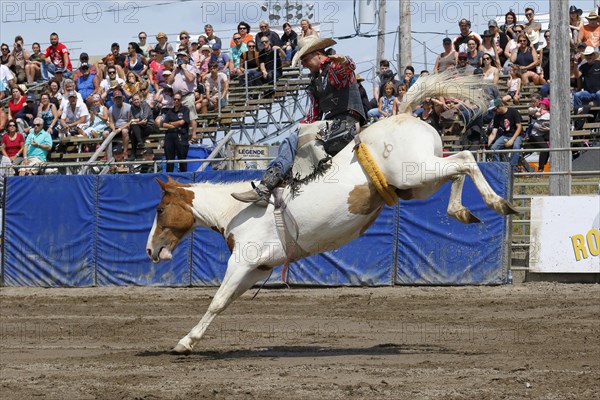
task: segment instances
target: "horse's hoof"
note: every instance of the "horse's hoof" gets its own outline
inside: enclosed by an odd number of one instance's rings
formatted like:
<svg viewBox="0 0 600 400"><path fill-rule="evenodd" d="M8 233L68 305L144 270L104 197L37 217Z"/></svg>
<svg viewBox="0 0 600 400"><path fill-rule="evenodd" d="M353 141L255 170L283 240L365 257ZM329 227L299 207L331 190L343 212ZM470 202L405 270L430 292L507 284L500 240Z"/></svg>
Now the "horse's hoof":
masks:
<svg viewBox="0 0 600 400"><path fill-rule="evenodd" d="M502 199L499 212L504 215L515 215L520 213L516 209L511 203L504 199Z"/></svg>
<svg viewBox="0 0 600 400"><path fill-rule="evenodd" d="M481 223L481 220L470 212L471 211L466 208L462 208L454 213L449 213L449 215L458 221L464 224Z"/></svg>
<svg viewBox="0 0 600 400"><path fill-rule="evenodd" d="M172 349L171 353L175 355L187 355L191 354L192 350L187 347L183 345L180 343L179 343Z"/></svg>

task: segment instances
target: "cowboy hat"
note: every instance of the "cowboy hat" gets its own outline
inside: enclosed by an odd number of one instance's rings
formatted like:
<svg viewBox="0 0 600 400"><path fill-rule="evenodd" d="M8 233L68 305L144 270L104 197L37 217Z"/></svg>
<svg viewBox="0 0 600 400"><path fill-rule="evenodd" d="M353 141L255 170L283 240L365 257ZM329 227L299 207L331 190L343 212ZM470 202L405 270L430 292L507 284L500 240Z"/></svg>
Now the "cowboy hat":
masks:
<svg viewBox="0 0 600 400"><path fill-rule="evenodd" d="M292 62L292 67L296 67L301 57L312 52L330 47L336 44L337 42L330 38L319 38L312 35L298 41L299 48L297 52L294 56Z"/></svg>
<svg viewBox="0 0 600 400"><path fill-rule="evenodd" d="M595 52L594 48L590 46L586 46L586 47L583 53L584 56L594 54Z"/></svg>
<svg viewBox="0 0 600 400"><path fill-rule="evenodd" d="M595 11L591 11L588 15L589 16L585 17L586 19L591 20L596 20L598 17L597 13Z"/></svg>

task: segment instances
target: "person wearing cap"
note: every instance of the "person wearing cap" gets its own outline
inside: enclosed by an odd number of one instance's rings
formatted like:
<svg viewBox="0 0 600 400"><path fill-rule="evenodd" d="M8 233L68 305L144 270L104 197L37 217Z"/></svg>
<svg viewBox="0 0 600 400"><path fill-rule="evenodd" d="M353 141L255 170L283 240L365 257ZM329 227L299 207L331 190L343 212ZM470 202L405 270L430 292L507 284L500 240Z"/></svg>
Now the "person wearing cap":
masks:
<svg viewBox="0 0 600 400"><path fill-rule="evenodd" d="M457 60L458 54L452 46L452 41L449 37L445 37L442 42L443 44L444 52L438 55L436 59L433 72L436 74L446 71L448 69L457 65Z"/></svg>
<svg viewBox="0 0 600 400"><path fill-rule="evenodd" d="M90 124L88 128L84 129L84 133L90 138L96 138L102 135L108 127L107 123L109 119L107 106L106 108L102 102L101 96L98 94L93 94L91 97L92 106L89 108L90 118Z"/></svg>
<svg viewBox="0 0 600 400"><path fill-rule="evenodd" d="M21 110L14 115L14 117L20 129L19 131L25 133L23 134L28 134L31 126L33 126L33 121L38 115L38 107L36 103L36 97L33 92L29 92L26 96L26 101Z"/></svg>
<svg viewBox="0 0 600 400"><path fill-rule="evenodd" d="M584 22L582 16L583 11L572 4L569 9L569 26L571 33L571 46L574 47L579 43L579 34L584 25Z"/></svg>
<svg viewBox="0 0 600 400"><path fill-rule="evenodd" d="M121 163L125 162L125 150L121 144L117 144L113 146L112 151L113 161L116 163ZM127 174L132 172L131 165L121 164L119 165L112 165L110 169L110 174Z"/></svg>
<svg viewBox="0 0 600 400"><path fill-rule="evenodd" d="M600 41L600 26L597 13L595 11L591 11L586 18L588 22L579 32L578 41L586 44L586 46L591 46L595 51L599 51Z"/></svg>
<svg viewBox="0 0 600 400"><path fill-rule="evenodd" d="M216 62L218 65L219 72L223 72L229 76L229 72L233 67L233 63L229 56L221 51L221 44L216 43L211 46L212 52L210 58L210 62Z"/></svg>
<svg viewBox="0 0 600 400"><path fill-rule="evenodd" d="M524 24L525 29L525 33L530 41L530 45L536 50L538 49L539 45L539 40L540 32L542 27L540 23L535 20L535 12L533 8L527 7L525 10L525 16L528 22Z"/></svg>
<svg viewBox="0 0 600 400"><path fill-rule="evenodd" d="M49 78L49 74L54 75L56 68L61 68L66 69L64 73L65 77L71 77L72 65L69 56L70 53L65 45L59 42L59 38L57 33L52 33L50 36L51 45L46 50L44 54L45 60L42 64L42 79L46 82Z"/></svg>
<svg viewBox="0 0 600 400"><path fill-rule="evenodd" d="M273 45L267 37L262 37L260 40L263 45L263 49L259 53L259 67L262 74L263 82L265 84L272 84L276 78L277 80L283 75L282 60L287 55L279 45Z"/></svg>
<svg viewBox="0 0 600 400"><path fill-rule="evenodd" d="M47 155L52 148L52 139L49 133L42 129L44 121L39 117L34 119L32 132L26 137L23 153L25 156L21 166L34 166L39 165L47 161ZM39 170L39 168L24 168L19 170L19 175L22 176L36 174Z"/></svg>
<svg viewBox="0 0 600 400"><path fill-rule="evenodd" d="M501 65L499 55L500 50L494 42L494 34L489 30L485 30L482 35L483 41L482 45L480 46L480 50L483 54L482 53L482 57L487 54L494 61L494 65L497 66ZM481 64L483 67L483 58Z"/></svg>
<svg viewBox="0 0 600 400"><path fill-rule="evenodd" d="M457 64L455 68L458 73L462 75L473 75L474 72L476 68L469 64L468 60L468 56L466 52L459 52L457 56Z"/></svg>
<svg viewBox="0 0 600 400"><path fill-rule="evenodd" d="M173 107L167 110L160 122L160 126L167 129L165 133L164 144L165 157L168 161L177 159L182 160L186 160L189 149L189 138L190 110L182 104L182 97L180 93L173 94ZM179 163L179 172L187 172L187 163ZM175 167L175 163L167 163L166 172L173 172Z"/></svg>
<svg viewBox="0 0 600 400"><path fill-rule="evenodd" d="M82 74L82 67L83 65L87 65L89 70L89 73L95 76L98 76L98 71L95 65L91 64L89 61L89 56L86 52L82 52L79 57L80 65L79 63L79 68L74 72L72 80L73 79L76 83L78 79ZM99 80L101 80L100 77Z"/></svg>
<svg viewBox="0 0 600 400"><path fill-rule="evenodd" d="M201 46L199 50L200 54L199 61L197 65L198 67L198 72L200 76L203 82L208 72L209 74L208 65L210 61L211 55L212 50L209 45L206 44Z"/></svg>
<svg viewBox="0 0 600 400"><path fill-rule="evenodd" d="M488 138L488 146L492 151L511 148L514 149L520 149L522 146L522 131L523 133L521 114L514 108L508 107L499 99L494 99L490 108L495 114L493 121L493 128ZM510 163L514 171L516 171L520 157L520 153L516 152L510 155ZM500 161L500 154L494 154L495 161Z"/></svg>
<svg viewBox="0 0 600 400"><path fill-rule="evenodd" d="M530 147L545 149L549 148L550 118L550 103L549 99L545 98L539 102L540 112L538 117L533 123L533 125L528 137L528 140ZM548 161L550 153L548 152L539 152L538 172L543 172L546 164Z"/></svg>
<svg viewBox="0 0 600 400"><path fill-rule="evenodd" d="M600 105L600 60L598 60L598 54L593 47L589 46L582 53L585 59L579 67L583 84L583 90L574 93L573 100L573 105L576 113L578 113L580 108L591 101L594 101L596 105Z"/></svg>
<svg viewBox="0 0 600 400"><path fill-rule="evenodd" d="M269 22L265 20L261 20L259 23L259 27L260 31L256 35L255 40L257 44L259 53L264 47L264 43L262 42L263 38L268 39L271 46L281 46L281 40L279 35L275 32L270 30Z"/></svg>
<svg viewBox="0 0 600 400"><path fill-rule="evenodd" d="M507 56L503 53L509 41L509 39L507 35L499 29L497 21L492 19L488 23L488 29L493 36L492 39L493 44L495 45L496 53L498 55L499 63L496 67L501 68L507 60Z"/></svg>
<svg viewBox="0 0 600 400"><path fill-rule="evenodd" d="M121 89L114 89L112 92L112 98L114 103L108 110L109 119L108 124L108 129L103 134L104 140L112 132L116 132L115 138L119 136L122 136L123 146L126 152L129 147L129 136L131 120L132 120L131 105L124 102L124 95ZM135 149L133 149L130 159L135 160Z"/></svg>
<svg viewBox="0 0 600 400"><path fill-rule="evenodd" d="M189 62L189 55L185 52L177 52L177 65L171 76L169 77L168 82L172 86L174 93L180 93L182 100L182 105L186 107L189 111L190 125L190 134L191 140L196 140L197 114L195 104L195 97L194 93L196 88L196 76L198 72L197 68L193 64Z"/></svg>
<svg viewBox="0 0 600 400"><path fill-rule="evenodd" d="M96 74L93 74L88 63L82 63L77 71L79 76L75 80L76 87L81 96L83 101L87 101L90 96L99 92L100 90L100 81Z"/></svg>
<svg viewBox="0 0 600 400"><path fill-rule="evenodd" d="M301 123L308 124L323 120L331 121L325 129L336 129L336 133L341 134L344 140L334 141L326 140L330 132L322 132L325 149L330 155L334 155L349 142L360 129L360 125L366 123L366 118L355 75L356 64L351 58L340 54L326 55L325 49L337 44L333 39L310 36L299 41L299 49L292 61L292 66L296 66L299 61L310 71L311 81L307 88L309 104L305 119ZM233 197L242 202L253 202L260 206L267 206L271 191L290 173L295 158L298 141L298 133L293 133L284 140L280 146L277 157L271 161L260 182L255 188L243 193L232 193ZM330 83L325 86L323 82Z"/></svg>
<svg viewBox="0 0 600 400"><path fill-rule="evenodd" d="M85 136L85 131L89 126L89 122L90 118L89 111L85 103L78 104L78 93L73 90L67 93L66 97L68 98L68 106L62 109L59 132L64 135L71 136Z"/></svg>
<svg viewBox="0 0 600 400"><path fill-rule="evenodd" d="M155 45L155 50L162 50L166 57L167 56L174 57L175 52L173 46L168 42L168 38L166 34L164 32L160 32L156 35L156 39L158 42L156 46Z"/></svg>
<svg viewBox="0 0 600 400"><path fill-rule="evenodd" d="M206 24L204 27L205 35L207 44L212 48L214 44L219 44L220 48L222 47L222 39L215 35L213 26L210 24Z"/></svg>
<svg viewBox="0 0 600 400"><path fill-rule="evenodd" d="M467 43L470 39L474 39L476 43L476 48L478 49L482 42L482 38L476 33L471 30L471 22L467 19L464 18L459 21L460 34L453 41L453 46L456 52L467 52L468 50Z"/></svg>
<svg viewBox="0 0 600 400"><path fill-rule="evenodd" d="M162 168L160 164L156 163L141 164L137 169L138 173L158 173L162 172ZM154 150L150 147L145 147L142 153L143 157L143 161L149 162L154 160ZM156 170L154 169L156 165Z"/></svg>

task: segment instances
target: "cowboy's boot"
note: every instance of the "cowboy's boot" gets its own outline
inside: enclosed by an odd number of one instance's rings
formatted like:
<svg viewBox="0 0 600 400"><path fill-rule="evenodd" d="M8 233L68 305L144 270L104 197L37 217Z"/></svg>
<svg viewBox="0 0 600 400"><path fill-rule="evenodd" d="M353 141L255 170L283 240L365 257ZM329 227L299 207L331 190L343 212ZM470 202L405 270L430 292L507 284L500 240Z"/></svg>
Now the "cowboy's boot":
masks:
<svg viewBox="0 0 600 400"><path fill-rule="evenodd" d="M254 203L265 208L268 204L271 192L283 179L283 172L278 166L274 166L268 168L265 172L260 183L252 189L246 192L240 193L231 193L232 197L239 201L249 203Z"/></svg>

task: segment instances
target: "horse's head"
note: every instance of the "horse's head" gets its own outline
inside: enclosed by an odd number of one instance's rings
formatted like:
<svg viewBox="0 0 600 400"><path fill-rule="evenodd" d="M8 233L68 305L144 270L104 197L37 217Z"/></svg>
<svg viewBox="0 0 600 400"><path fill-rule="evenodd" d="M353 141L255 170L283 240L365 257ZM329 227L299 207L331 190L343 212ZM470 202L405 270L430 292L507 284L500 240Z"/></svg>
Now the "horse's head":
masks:
<svg viewBox="0 0 600 400"><path fill-rule="evenodd" d="M157 208L155 219L147 243L147 254L155 263L165 260L170 260L172 257L172 252L183 238L193 229L195 220L193 212L193 208L194 193L186 189L190 185L177 182L169 177L167 182L156 179L163 191L163 195L160 203Z"/></svg>

